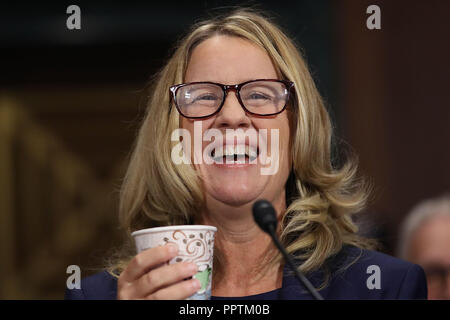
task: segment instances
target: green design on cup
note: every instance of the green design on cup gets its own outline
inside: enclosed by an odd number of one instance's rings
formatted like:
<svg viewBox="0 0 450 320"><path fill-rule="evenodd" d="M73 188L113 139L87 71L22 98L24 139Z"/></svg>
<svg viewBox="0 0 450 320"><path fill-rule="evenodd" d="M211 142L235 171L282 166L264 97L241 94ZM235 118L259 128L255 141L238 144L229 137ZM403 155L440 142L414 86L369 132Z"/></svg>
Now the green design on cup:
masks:
<svg viewBox="0 0 450 320"><path fill-rule="evenodd" d="M208 268L203 271L197 273L194 277L199 280L201 284L201 288L200 291L206 290L207 286L208 286L211 272L212 268Z"/></svg>

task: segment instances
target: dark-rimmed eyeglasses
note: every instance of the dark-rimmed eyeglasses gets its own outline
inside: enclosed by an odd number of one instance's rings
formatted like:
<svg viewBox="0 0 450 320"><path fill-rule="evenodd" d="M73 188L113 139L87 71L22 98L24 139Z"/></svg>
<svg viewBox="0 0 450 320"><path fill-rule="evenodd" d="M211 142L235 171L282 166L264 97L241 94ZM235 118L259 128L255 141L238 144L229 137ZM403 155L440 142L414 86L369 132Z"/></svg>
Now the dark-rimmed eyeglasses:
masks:
<svg viewBox="0 0 450 320"><path fill-rule="evenodd" d="M285 80L263 79L257 79L234 85L227 85L211 82L195 82L175 85L170 87L174 103L179 113L186 118L195 119L200 119L210 117L218 113L223 106L229 90L235 90L239 102L243 109L250 114L260 116L272 116L280 113L284 111L290 96L290 92L295 83Z"/></svg>

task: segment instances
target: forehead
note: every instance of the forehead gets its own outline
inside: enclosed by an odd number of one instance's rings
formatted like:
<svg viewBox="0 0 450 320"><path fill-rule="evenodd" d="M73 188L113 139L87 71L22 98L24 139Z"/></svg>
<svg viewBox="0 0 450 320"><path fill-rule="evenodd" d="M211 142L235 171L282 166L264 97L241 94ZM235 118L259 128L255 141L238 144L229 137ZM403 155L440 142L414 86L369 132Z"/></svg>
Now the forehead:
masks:
<svg viewBox="0 0 450 320"><path fill-rule="evenodd" d="M414 232L413 237L413 247L414 245L416 255L423 260L438 261L445 261L450 266L450 217L446 216L436 216L427 221Z"/></svg>
<svg viewBox="0 0 450 320"><path fill-rule="evenodd" d="M264 49L246 39L230 36L218 35L201 42L193 51L188 66L185 77L185 82L206 81L218 82L226 84L235 84L254 79L277 79L277 73L271 59Z"/></svg>

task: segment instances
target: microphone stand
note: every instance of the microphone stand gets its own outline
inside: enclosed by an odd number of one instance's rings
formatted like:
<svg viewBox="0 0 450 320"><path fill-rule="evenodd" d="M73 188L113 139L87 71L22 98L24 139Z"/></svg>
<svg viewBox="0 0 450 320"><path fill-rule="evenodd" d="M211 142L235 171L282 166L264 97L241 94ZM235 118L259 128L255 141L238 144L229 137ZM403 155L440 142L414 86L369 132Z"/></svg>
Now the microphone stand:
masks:
<svg viewBox="0 0 450 320"><path fill-rule="evenodd" d="M282 245L279 241L277 236L273 225L268 225L267 227L270 235L274 243L279 250L282 254L285 260L291 269L295 274L296 278L301 281L311 294L316 300L324 300L323 298L317 291L307 278L298 270L293 261L291 257L286 251Z"/></svg>

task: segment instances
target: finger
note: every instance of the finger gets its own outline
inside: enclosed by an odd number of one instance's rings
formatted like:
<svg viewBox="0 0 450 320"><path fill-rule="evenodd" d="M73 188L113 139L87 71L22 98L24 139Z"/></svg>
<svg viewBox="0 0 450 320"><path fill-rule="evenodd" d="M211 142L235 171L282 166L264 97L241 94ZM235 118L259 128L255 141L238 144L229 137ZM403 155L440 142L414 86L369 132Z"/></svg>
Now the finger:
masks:
<svg viewBox="0 0 450 320"><path fill-rule="evenodd" d="M187 298L191 296L197 292L201 288L201 284L199 280L194 278L190 280L182 281L178 283L162 289L151 294L146 297L146 299L151 300L182 300Z"/></svg>
<svg viewBox="0 0 450 320"><path fill-rule="evenodd" d="M149 270L167 262L176 256L178 251L177 247L173 245L169 244L170 245L161 246L145 250L138 254L133 259L122 273L119 280L127 282L132 282L138 279L143 275Z"/></svg>
<svg viewBox="0 0 450 320"><path fill-rule="evenodd" d="M162 266L147 273L133 283L130 294L133 296L144 297L154 292L177 283L191 277L197 273L197 265L194 263L183 262Z"/></svg>

